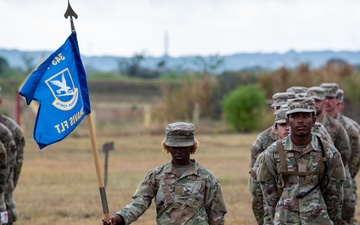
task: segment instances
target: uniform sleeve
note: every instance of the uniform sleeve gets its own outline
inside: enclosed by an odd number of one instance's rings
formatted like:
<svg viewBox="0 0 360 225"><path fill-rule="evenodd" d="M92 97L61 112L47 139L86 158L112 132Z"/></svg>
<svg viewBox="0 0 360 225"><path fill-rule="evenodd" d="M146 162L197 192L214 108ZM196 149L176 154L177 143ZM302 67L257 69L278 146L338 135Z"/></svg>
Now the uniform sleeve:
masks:
<svg viewBox="0 0 360 225"><path fill-rule="evenodd" d="M349 138L351 146L351 156L349 162L349 167L350 173L352 178L355 177L359 170L359 156L360 158L359 134L358 130L353 126L351 127L351 131L349 131Z"/></svg>
<svg viewBox="0 0 360 225"><path fill-rule="evenodd" d="M266 150L263 155L263 159L260 159L259 166L257 173L257 179L260 184L262 190L264 202L264 224L273 224L273 222L275 211L275 207L279 199L278 190L276 180L276 170L274 161L271 158L271 153Z"/></svg>
<svg viewBox="0 0 360 225"><path fill-rule="evenodd" d="M149 173L148 173L146 177L144 179L139 185L137 189L134 194L133 199L129 204L125 206L125 208L121 210L116 213L122 216L125 222L125 224L129 224L136 220L150 207L152 200L156 193L155 180L155 172L153 171Z"/></svg>
<svg viewBox="0 0 360 225"><path fill-rule="evenodd" d="M259 134L250 149L249 165L250 169L254 166L254 164L259 154L259 153L263 151L262 146L262 138L260 134Z"/></svg>
<svg viewBox="0 0 360 225"><path fill-rule="evenodd" d="M344 127L342 126L340 126L339 131L339 136L334 140L334 144L338 151L340 152L342 160L345 166L346 165L347 165L350 158L351 150L350 142L349 137Z"/></svg>
<svg viewBox="0 0 360 225"><path fill-rule="evenodd" d="M227 212L227 211L223 195L220 184L215 177L211 177L213 178L210 180L207 194L208 196L206 199L205 207L207 212L209 225L224 225L224 217Z"/></svg>
<svg viewBox="0 0 360 225"><path fill-rule="evenodd" d="M335 224L341 217L341 208L343 200L343 188L342 184L345 179L345 170L339 153L337 151L333 153L333 157L329 159L328 171L328 175L329 179L327 181L328 184L324 191L323 197L328 210L328 214L330 218Z"/></svg>

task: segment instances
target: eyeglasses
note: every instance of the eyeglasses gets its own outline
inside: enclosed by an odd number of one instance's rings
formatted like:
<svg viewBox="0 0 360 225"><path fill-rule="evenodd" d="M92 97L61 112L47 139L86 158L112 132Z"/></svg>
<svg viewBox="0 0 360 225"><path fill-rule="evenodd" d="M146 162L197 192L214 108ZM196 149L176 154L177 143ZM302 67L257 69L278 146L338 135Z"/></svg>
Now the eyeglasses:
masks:
<svg viewBox="0 0 360 225"><path fill-rule="evenodd" d="M276 110L280 109L280 106L274 106L273 109Z"/></svg>

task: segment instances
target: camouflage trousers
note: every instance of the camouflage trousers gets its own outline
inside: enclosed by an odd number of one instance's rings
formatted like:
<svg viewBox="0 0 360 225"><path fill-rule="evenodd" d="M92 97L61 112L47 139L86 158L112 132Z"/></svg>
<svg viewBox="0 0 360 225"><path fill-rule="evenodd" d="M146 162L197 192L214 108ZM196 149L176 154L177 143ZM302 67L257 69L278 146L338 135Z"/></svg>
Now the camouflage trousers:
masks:
<svg viewBox="0 0 360 225"><path fill-rule="evenodd" d="M8 210L8 218L9 224L13 223L17 220L18 216L18 214L16 208L16 204L13 197L13 193L15 189L13 179L14 181L14 170L10 170L10 173L9 178L5 186L4 200L6 207L7 212Z"/></svg>
<svg viewBox="0 0 360 225"><path fill-rule="evenodd" d="M255 181L252 177L250 177L248 183L249 190L251 194L252 199L251 200L252 206L252 210L256 220L259 225L261 224L262 225L264 220L264 215L263 196L262 191L259 183Z"/></svg>
<svg viewBox="0 0 360 225"><path fill-rule="evenodd" d="M350 175L350 171L349 173L347 169L346 171L346 179L343 184L344 192L344 198L342 208L341 216L342 220L346 222L347 224L351 225L355 219L356 203L356 185L354 185L353 180Z"/></svg>

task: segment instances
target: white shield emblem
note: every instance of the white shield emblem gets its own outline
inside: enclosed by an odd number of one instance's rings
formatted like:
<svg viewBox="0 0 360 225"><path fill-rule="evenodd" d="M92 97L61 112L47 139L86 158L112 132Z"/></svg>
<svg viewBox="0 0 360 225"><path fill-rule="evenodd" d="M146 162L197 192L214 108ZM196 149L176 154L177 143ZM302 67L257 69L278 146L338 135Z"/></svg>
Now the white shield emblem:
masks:
<svg viewBox="0 0 360 225"><path fill-rule="evenodd" d="M74 84L72 77L68 68L66 68L45 81L52 93L54 97L54 102L53 100L52 105L61 110L66 110L64 111L70 110L76 105L78 98L78 89Z"/></svg>

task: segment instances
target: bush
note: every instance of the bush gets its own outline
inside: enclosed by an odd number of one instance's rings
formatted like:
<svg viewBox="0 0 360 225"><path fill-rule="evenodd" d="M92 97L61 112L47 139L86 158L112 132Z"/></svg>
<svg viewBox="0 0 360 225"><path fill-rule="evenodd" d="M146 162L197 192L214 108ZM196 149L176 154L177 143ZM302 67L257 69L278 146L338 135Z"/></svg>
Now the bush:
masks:
<svg viewBox="0 0 360 225"><path fill-rule="evenodd" d="M262 119L262 115L264 111L265 101L265 94L261 88L257 85L248 85L239 87L229 94L224 97L222 101L223 117L232 127L238 131L244 132L248 132L257 130L261 127Z"/></svg>

